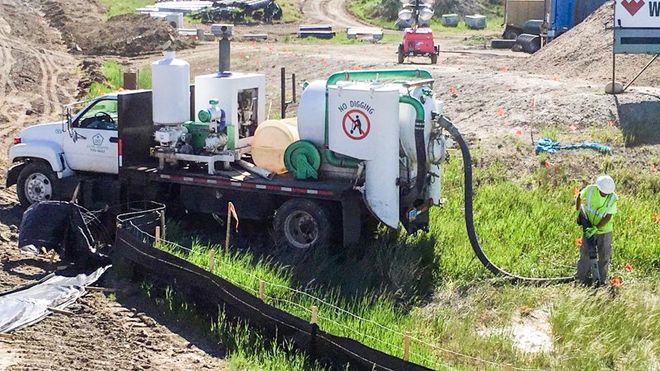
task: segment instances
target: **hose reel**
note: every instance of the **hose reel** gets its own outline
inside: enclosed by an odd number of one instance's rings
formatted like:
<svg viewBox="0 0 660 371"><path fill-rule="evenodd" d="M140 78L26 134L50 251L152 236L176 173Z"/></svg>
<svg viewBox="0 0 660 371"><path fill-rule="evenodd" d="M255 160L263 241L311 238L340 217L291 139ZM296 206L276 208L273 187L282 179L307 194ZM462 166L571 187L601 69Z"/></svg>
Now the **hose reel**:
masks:
<svg viewBox="0 0 660 371"><path fill-rule="evenodd" d="M299 140L289 145L285 151L284 156L284 162L287 169L293 176L296 180L318 179L319 171L321 163L321 156L319 151L312 142L305 140Z"/></svg>

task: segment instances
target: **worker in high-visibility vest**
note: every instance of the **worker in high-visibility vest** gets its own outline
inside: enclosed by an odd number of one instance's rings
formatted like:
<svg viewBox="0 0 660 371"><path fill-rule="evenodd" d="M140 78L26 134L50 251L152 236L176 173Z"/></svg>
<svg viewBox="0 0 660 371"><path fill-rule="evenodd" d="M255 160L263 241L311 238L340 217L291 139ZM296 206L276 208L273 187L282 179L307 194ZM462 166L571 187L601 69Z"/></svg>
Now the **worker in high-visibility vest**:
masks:
<svg viewBox="0 0 660 371"><path fill-rule="evenodd" d="M596 183L584 188L578 195L576 201L576 208L579 212L578 217L578 224L583 227L583 236L579 259L577 263L577 269L576 280L588 284L590 274L593 281L598 285L606 284L608 277L608 271L612 249L612 233L613 227L612 218L617 212L617 201L618 197L615 192L615 182L609 175L598 176Z"/></svg>

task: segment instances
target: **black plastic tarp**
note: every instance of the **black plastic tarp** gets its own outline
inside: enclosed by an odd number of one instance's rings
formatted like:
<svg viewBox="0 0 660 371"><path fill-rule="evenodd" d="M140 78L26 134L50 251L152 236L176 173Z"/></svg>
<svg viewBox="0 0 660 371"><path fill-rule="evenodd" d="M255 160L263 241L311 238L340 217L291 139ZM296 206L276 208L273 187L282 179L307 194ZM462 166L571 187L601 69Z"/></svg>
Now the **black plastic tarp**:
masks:
<svg viewBox="0 0 660 371"><path fill-rule="evenodd" d="M55 250L60 256L63 261L74 262L80 266L94 266L107 265L111 259L97 251L94 238L86 224L80 207L70 202L58 201L46 201L31 205L24 213L19 230L19 248L25 250L29 246L34 246L34 251L38 251L43 247L49 250Z"/></svg>

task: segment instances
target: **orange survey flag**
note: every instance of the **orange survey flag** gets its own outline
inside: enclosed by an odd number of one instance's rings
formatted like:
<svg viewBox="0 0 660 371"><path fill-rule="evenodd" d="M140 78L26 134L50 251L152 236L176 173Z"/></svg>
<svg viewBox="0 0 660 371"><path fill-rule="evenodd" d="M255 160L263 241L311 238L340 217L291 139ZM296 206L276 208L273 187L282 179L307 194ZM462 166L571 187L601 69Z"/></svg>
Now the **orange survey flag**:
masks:
<svg viewBox="0 0 660 371"><path fill-rule="evenodd" d="M238 231L239 224L239 220L234 204L231 202L229 202L228 205L228 214L235 219L236 223L235 229Z"/></svg>

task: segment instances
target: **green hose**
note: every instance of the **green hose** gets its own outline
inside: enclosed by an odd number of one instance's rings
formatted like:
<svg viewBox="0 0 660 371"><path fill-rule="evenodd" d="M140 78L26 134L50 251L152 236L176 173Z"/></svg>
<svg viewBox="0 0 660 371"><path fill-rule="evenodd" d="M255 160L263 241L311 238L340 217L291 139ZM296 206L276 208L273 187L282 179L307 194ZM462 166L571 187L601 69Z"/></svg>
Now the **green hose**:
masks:
<svg viewBox="0 0 660 371"><path fill-rule="evenodd" d="M408 95L401 95L398 102L402 103L412 105L415 110L416 115L415 122L418 123L425 123L425 112L422 104L418 99Z"/></svg>
<svg viewBox="0 0 660 371"><path fill-rule="evenodd" d="M327 162L331 165L338 167L342 167L357 168L360 162L360 161L352 157L342 156L328 149L324 151L324 156Z"/></svg>
<svg viewBox="0 0 660 371"><path fill-rule="evenodd" d="M379 70L370 70L348 71L343 71L332 74L328 79L326 85L327 86L336 84L339 80L366 80L389 79L409 79L413 78L418 79L431 79L433 78L431 74L428 70L418 69L383 69Z"/></svg>

